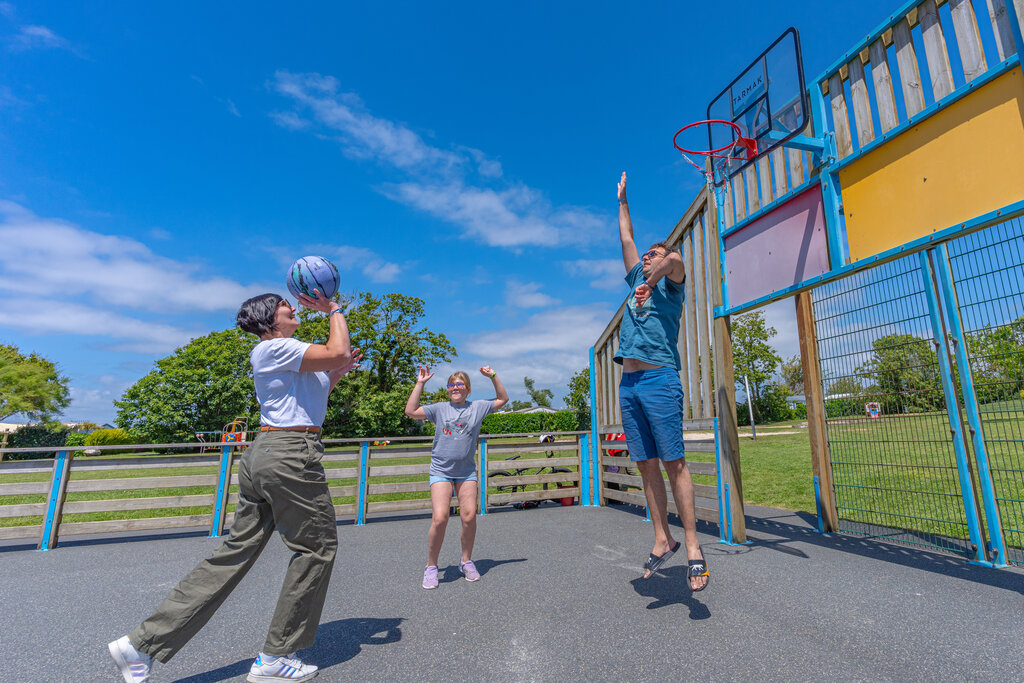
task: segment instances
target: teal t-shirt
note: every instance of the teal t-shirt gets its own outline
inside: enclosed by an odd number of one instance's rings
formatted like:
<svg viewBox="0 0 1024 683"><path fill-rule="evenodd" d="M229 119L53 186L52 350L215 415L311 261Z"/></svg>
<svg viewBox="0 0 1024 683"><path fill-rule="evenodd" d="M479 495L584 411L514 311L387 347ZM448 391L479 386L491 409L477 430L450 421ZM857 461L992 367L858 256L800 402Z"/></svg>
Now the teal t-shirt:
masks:
<svg viewBox="0 0 1024 683"><path fill-rule="evenodd" d="M671 281L668 277L662 277L655 286L649 299L639 309L636 304L635 288L644 282L642 263L638 263L624 276L630 290L620 328L620 339L619 348L614 358L615 362L621 364L624 358L631 358L664 367L681 368L677 344L684 294L684 284Z"/></svg>

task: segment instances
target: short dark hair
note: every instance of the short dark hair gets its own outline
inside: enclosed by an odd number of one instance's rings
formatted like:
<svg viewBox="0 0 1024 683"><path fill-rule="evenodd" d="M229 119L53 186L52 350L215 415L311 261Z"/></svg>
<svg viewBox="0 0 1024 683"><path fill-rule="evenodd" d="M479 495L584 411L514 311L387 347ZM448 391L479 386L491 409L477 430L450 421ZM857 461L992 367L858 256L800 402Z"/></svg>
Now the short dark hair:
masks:
<svg viewBox="0 0 1024 683"><path fill-rule="evenodd" d="M649 247L648 251L652 250L656 248L661 248L665 253L666 256L674 250L665 242L658 242L653 244Z"/></svg>
<svg viewBox="0 0 1024 683"><path fill-rule="evenodd" d="M246 332L261 336L274 329L276 310L284 299L280 295L273 293L266 293L249 299L242 303L236 316L236 322L239 327Z"/></svg>

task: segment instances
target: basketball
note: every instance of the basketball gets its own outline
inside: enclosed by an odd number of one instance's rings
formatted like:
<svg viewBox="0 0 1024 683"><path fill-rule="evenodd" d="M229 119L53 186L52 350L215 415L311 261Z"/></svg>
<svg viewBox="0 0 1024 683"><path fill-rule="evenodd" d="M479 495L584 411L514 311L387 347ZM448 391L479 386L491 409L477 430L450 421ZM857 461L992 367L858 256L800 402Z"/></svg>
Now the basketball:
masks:
<svg viewBox="0 0 1024 683"><path fill-rule="evenodd" d="M313 290L317 288L324 297L329 298L333 297L338 291L340 283L340 278L337 268L328 259L318 256L308 256L297 259L291 266L286 278L286 284L289 291L293 296L297 297L301 294L314 298Z"/></svg>

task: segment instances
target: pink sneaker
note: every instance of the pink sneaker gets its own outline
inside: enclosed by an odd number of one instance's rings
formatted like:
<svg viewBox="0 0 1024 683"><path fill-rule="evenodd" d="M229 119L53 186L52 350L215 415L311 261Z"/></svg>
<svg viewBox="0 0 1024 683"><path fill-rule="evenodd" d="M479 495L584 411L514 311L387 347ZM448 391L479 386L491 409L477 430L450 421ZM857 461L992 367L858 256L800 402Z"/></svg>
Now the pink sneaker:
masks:
<svg viewBox="0 0 1024 683"><path fill-rule="evenodd" d="M435 589L438 585L438 570L437 566L426 566L423 577L422 586L425 589Z"/></svg>
<svg viewBox="0 0 1024 683"><path fill-rule="evenodd" d="M467 581L474 582L480 579L480 575L471 559L470 561L460 562L459 568L465 576Z"/></svg>

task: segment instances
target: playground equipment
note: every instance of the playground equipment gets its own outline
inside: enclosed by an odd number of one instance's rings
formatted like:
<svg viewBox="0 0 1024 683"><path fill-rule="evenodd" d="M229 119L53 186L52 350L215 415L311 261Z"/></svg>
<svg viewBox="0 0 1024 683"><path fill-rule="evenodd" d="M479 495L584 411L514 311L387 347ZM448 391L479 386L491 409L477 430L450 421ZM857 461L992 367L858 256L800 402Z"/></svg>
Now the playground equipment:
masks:
<svg viewBox="0 0 1024 683"><path fill-rule="evenodd" d="M209 449L216 448L223 443L239 444L240 451L245 449L246 445L240 445L246 441L248 416L240 416L228 423L219 431L203 431L195 432L196 439L201 443L200 454L204 453Z"/></svg>
<svg viewBox="0 0 1024 683"><path fill-rule="evenodd" d="M797 30L787 29L708 104L704 173L708 181L666 241L682 250L688 286L679 343L688 419L716 416L721 457L717 491L721 518L741 543L744 534L729 317L784 298L795 297L821 530L873 534L961 553L973 562L995 566L1024 561L1024 511L1019 482L1024 480L1024 441L997 416L1009 413L1024 423L1024 409L997 392L1024 386L1024 363L1011 364L1006 357L1024 360L1024 336L1010 348L1024 315L1024 175L1024 91L1020 55L1024 1L990 0L980 22L971 0L914 0L907 2L815 78L805 84ZM595 432L618 432L617 370L612 363L621 308L594 346L591 366ZM886 421L844 412L838 400L826 402L825 386L842 378L864 390L848 402L877 403ZM862 436L849 426L858 419L898 429L925 429L928 434L878 433ZM908 453L903 443L929 444ZM710 292L699 291L707 271ZM884 363L909 356L915 363ZM910 365L910 375L890 370Z"/></svg>

